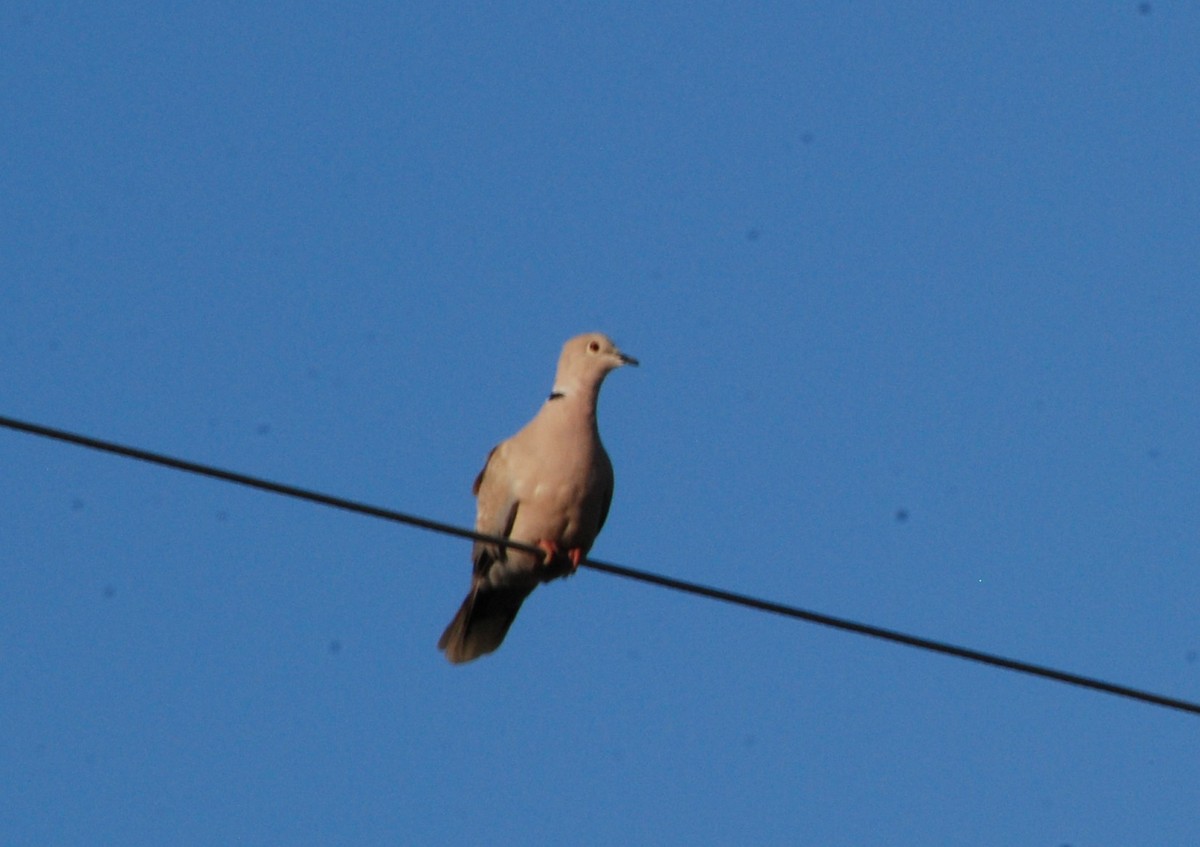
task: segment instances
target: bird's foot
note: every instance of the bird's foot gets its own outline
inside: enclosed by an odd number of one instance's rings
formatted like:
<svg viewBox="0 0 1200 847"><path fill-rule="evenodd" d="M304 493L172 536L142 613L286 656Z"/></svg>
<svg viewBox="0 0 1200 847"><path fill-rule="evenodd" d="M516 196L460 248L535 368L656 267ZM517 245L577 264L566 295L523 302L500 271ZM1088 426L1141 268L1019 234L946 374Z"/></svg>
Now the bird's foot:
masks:
<svg viewBox="0 0 1200 847"><path fill-rule="evenodd" d="M536 546L544 552L543 567L555 570L557 576L574 575L584 557L583 549L579 548L571 548L563 552L555 541L547 539L538 540Z"/></svg>
<svg viewBox="0 0 1200 847"><path fill-rule="evenodd" d="M560 556L560 552L557 543L548 539L541 539L534 545L541 549L544 553L543 565L549 566Z"/></svg>

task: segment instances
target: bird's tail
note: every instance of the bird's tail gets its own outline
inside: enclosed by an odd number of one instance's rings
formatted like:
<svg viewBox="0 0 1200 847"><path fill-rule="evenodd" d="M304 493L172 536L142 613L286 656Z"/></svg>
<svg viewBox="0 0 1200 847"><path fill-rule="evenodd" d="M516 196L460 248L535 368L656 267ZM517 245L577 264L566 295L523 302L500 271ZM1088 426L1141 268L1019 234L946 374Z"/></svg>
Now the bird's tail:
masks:
<svg viewBox="0 0 1200 847"><path fill-rule="evenodd" d="M504 639L522 604L532 588L517 587L495 588L485 585L475 584L439 640L438 648L444 651L448 660L456 664L468 662L497 649Z"/></svg>

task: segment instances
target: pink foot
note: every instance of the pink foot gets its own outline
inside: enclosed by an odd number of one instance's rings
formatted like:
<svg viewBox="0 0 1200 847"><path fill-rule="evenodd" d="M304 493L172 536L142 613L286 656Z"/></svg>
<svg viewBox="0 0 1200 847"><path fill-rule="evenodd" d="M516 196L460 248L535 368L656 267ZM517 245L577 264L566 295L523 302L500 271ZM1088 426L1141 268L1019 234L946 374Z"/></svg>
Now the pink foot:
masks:
<svg viewBox="0 0 1200 847"><path fill-rule="evenodd" d="M559 549L557 543L551 540L545 539L537 541L536 546L543 550L545 554L544 565L548 565L559 556Z"/></svg>
<svg viewBox="0 0 1200 847"><path fill-rule="evenodd" d="M549 567L562 562L563 554L556 542L548 539L541 539L535 545L543 551L545 555L543 566ZM584 557L584 551L580 548L571 548L566 551L565 557L571 567L568 575L575 573Z"/></svg>

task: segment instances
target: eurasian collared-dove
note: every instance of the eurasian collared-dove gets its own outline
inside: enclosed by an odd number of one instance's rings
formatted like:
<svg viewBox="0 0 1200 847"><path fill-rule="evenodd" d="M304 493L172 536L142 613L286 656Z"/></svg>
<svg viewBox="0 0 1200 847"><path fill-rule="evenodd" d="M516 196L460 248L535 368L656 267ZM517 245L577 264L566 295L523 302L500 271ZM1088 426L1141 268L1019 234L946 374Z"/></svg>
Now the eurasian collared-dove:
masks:
<svg viewBox="0 0 1200 847"><path fill-rule="evenodd" d="M546 552L544 556L477 541L473 548L474 570L469 594L437 644L452 663L468 662L499 647L526 597L540 583L575 572L605 522L613 493L613 469L597 432L596 407L600 386L607 373L623 365L637 365L638 361L622 353L606 335L590 332L567 341L562 350L552 391L537 415L519 432L493 449L473 486L477 504L476 531L536 545Z"/></svg>

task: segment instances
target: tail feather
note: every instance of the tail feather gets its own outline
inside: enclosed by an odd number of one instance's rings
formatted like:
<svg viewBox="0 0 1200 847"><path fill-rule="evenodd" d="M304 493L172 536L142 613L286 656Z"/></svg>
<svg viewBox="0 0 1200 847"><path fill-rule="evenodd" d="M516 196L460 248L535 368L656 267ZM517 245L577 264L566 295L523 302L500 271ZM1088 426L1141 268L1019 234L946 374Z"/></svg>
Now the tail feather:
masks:
<svg viewBox="0 0 1200 847"><path fill-rule="evenodd" d="M467 662L494 651L501 645L524 600L533 588L496 588L475 584L471 589L457 613L439 640L438 648L444 651L448 660L456 664Z"/></svg>

